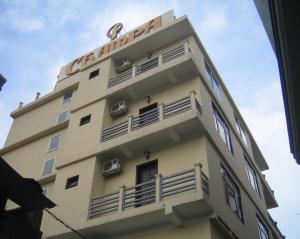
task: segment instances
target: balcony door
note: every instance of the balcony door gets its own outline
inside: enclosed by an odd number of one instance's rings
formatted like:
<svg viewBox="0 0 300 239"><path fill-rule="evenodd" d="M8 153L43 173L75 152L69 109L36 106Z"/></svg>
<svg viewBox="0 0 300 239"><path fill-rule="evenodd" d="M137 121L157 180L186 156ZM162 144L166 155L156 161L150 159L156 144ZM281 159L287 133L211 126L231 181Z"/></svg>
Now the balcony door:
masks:
<svg viewBox="0 0 300 239"><path fill-rule="evenodd" d="M139 127L142 127L155 122L159 121L158 103L154 103L152 104L147 106L139 109Z"/></svg>
<svg viewBox="0 0 300 239"><path fill-rule="evenodd" d="M158 171L157 160L153 160L155 161L148 162L148 163L137 166L137 185L142 184L136 188L136 203L137 201L136 207L141 206L155 202L155 175L156 175Z"/></svg>

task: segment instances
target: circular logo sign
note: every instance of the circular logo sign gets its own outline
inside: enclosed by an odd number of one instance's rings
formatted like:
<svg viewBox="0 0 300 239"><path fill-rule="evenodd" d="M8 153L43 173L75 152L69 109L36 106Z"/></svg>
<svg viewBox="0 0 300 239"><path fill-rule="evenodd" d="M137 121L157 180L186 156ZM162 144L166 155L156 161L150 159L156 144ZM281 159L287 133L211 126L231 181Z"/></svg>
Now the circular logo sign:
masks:
<svg viewBox="0 0 300 239"><path fill-rule="evenodd" d="M123 28L123 24L121 23L117 23L113 25L107 32L106 36L112 40L114 40L121 31Z"/></svg>

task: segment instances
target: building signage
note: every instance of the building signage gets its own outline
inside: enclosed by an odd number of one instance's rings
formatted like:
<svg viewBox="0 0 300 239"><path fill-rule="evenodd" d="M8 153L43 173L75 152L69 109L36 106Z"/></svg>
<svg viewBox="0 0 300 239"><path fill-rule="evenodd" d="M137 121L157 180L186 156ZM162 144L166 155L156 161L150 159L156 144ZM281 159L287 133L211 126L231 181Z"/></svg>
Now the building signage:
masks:
<svg viewBox="0 0 300 239"><path fill-rule="evenodd" d="M161 25L161 16L155 18L143 25L137 28L123 36L117 38L111 42L101 47L96 49L96 50L78 58L73 61L62 69L62 72L64 76L60 76L61 79L71 75L75 73L88 64L98 59L131 42L143 35L148 33L153 30L159 28ZM120 28L120 23L113 25L108 33L113 35L113 34L117 33ZM113 39L115 38L110 38Z"/></svg>
<svg viewBox="0 0 300 239"><path fill-rule="evenodd" d="M112 40L114 40L121 31L123 28L123 24L121 23L116 23L118 24L113 25L108 31L106 35L106 36Z"/></svg>

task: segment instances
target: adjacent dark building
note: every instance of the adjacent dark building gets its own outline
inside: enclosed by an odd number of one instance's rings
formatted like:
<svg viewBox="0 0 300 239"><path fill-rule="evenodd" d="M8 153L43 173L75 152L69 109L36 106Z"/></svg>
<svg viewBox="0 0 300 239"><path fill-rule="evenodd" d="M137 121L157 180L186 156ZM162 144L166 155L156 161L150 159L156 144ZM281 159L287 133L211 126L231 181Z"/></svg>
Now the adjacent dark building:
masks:
<svg viewBox="0 0 300 239"><path fill-rule="evenodd" d="M300 164L300 124L299 126L300 118L300 80L299 82L300 74L300 70L299 66L300 60L300 49L299 47L300 37L299 18L300 2L298 1L268 0L254 0L255 4L275 53L277 57L280 76L284 103L291 151L298 164Z"/></svg>

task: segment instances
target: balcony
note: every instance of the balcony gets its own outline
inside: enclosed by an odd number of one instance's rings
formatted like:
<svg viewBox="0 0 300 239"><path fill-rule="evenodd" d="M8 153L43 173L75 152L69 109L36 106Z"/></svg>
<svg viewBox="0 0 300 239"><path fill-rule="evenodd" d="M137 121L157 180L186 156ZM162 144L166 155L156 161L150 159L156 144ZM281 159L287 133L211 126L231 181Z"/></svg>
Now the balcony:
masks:
<svg viewBox="0 0 300 239"><path fill-rule="evenodd" d="M203 131L199 119L201 112L201 107L195 96L195 92L193 91L187 96L166 104L160 103L158 107L137 116L132 115L128 117L128 119L120 123L104 128L101 132L100 142L102 143L102 152L109 151L121 151L126 154L131 154L138 153L140 148L144 148L155 147L170 144L180 141L188 137L188 138L201 135ZM119 155L113 155L119 157Z"/></svg>
<svg viewBox="0 0 300 239"><path fill-rule="evenodd" d="M97 198L92 199L89 207L88 222L90 227L84 229L86 235L118 236L128 232L155 226L159 225L174 224L178 226L182 225L190 220L207 217L212 211L209 202L209 178L202 172L200 164L196 164L193 168L165 176L157 174L155 180L140 184L128 187L122 185L117 191L105 194ZM118 230L114 230L117 226Z"/></svg>
<svg viewBox="0 0 300 239"><path fill-rule="evenodd" d="M268 214L269 220L277 233L279 236L279 238L283 238L284 239L285 237L281 232L277 225L277 222L275 221L274 220L268 212ZM275 238L278 238L274 236L272 236Z"/></svg>
<svg viewBox="0 0 300 239"><path fill-rule="evenodd" d="M107 93L111 99L117 98L130 99L135 100L141 97L141 91L144 95L159 88L166 87L171 84L184 80L199 73L198 69L193 60L194 58L190 50L188 43L184 42L170 50L161 53L157 56L140 64L135 64L129 69L109 79L107 85Z"/></svg>

